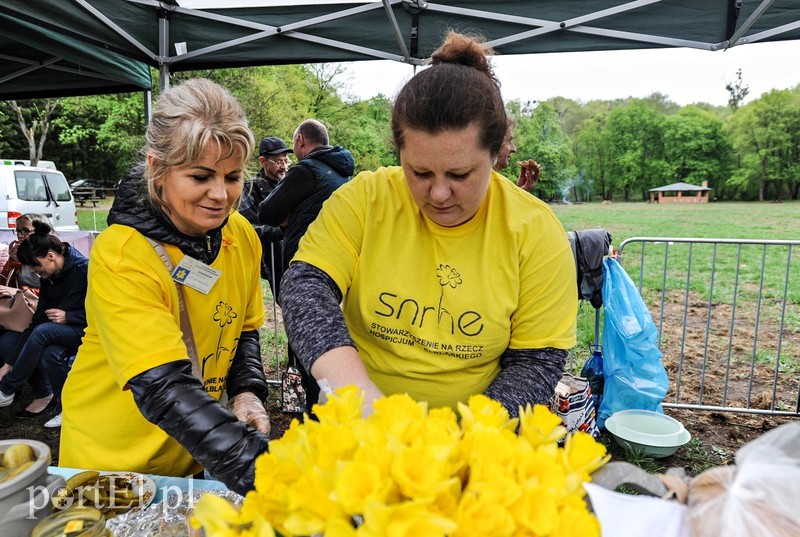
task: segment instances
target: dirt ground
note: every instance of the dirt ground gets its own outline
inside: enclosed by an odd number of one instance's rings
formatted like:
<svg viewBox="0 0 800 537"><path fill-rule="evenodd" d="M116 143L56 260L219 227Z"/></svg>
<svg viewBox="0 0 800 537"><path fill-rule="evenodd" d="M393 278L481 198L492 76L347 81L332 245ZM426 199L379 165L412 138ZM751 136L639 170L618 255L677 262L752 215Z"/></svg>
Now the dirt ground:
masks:
<svg viewBox="0 0 800 537"><path fill-rule="evenodd" d="M725 306L713 306L709 333L715 335L706 342L707 309L704 304L689 303L690 315L684 316L682 300L666 302L662 340L663 361L670 380L670 389L664 401L676 401L677 379L680 379L680 403L697 403L697 394L702 394L704 404L719 405L723 395L729 405L748 407L756 409L769 408L774 371L768 364L752 364L745 360L729 360L724 352L729 338ZM665 408L665 413L681 421L692 435L693 440L670 457L648 461L647 468L651 471L662 471L673 467L684 468L689 475L695 475L710 467L733 463L736 452L741 446L780 424L799 419L795 416L779 417L760 414ZM32 399L29 391L22 391L10 407L0 409L0 439L27 438L43 441L51 447L54 465L58 462L59 429L45 429L43 425L53 413L30 419L20 419L14 415ZM271 390L268 406L272 424L271 438L279 438L288 427L292 419L302 416L281 412L280 407L280 389L276 387ZM788 402L791 410L797 402L797 374L783 375L776 388L778 401ZM732 339L732 348L746 350L752 346L754 328L741 320ZM618 447L608 433L603 432L600 439L607 447L615 460L624 460L632 458ZM800 341L800 334L790 334L784 338L789 342ZM709 348L706 368L701 368L705 347ZM797 349L789 345L786 351L797 358ZM653 311L654 322L659 322L660 313ZM761 328L766 331L761 339L769 339L769 329ZM275 378L275 374L265 365L269 377ZM685 327L675 319L687 319ZM754 381L749 383L751 368Z"/></svg>

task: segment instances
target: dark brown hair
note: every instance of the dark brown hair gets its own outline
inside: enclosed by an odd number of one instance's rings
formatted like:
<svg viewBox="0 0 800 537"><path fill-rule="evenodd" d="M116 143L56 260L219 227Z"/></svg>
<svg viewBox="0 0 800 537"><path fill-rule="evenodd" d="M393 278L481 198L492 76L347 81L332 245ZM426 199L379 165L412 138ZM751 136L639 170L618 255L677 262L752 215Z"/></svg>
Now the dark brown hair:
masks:
<svg viewBox="0 0 800 537"><path fill-rule="evenodd" d="M46 257L49 251L53 251L58 254L65 255L67 247L66 243L62 242L57 236L53 234L53 229L47 222L41 221L33 221L34 232L21 242L17 251L17 258L21 264L33 267L39 266L39 261L35 258Z"/></svg>
<svg viewBox="0 0 800 537"><path fill-rule="evenodd" d="M493 72L487 55L492 54L492 50L473 37L451 32L437 51L432 55L430 67L420 72L405 84L396 98L392 113L392 130L396 147L400 151L404 145L404 131L409 128L420 130L434 134L447 130L463 129L474 123L480 128L479 144L493 154L497 153L507 132L507 116L500 90L500 84Z"/></svg>

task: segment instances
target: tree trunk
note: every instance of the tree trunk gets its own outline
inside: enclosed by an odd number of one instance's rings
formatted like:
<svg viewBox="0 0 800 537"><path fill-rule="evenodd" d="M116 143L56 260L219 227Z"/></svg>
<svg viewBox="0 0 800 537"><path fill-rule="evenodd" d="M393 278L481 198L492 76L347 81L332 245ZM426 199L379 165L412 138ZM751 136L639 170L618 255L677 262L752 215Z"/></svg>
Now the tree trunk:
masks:
<svg viewBox="0 0 800 537"><path fill-rule="evenodd" d="M43 147L47 137L52 117L60 102L58 99L46 99L44 102L44 109L40 110L35 104L32 106L31 119L31 123L29 127L23 113L23 108L14 100L11 101L11 107L16 113L19 126L28 143L29 153L29 158L31 166L36 166L41 159L43 154ZM39 139L37 144L37 131L39 131Z"/></svg>

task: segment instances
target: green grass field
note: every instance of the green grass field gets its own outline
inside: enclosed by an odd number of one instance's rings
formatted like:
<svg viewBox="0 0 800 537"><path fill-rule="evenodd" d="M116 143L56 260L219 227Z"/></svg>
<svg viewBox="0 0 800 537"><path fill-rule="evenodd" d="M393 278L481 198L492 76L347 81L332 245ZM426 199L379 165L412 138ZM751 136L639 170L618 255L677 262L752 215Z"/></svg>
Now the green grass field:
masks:
<svg viewBox="0 0 800 537"><path fill-rule="evenodd" d="M77 209L78 219L78 225L81 230L92 231L101 231L107 228L106 220L109 212L108 208L103 207L97 208L79 208Z"/></svg>
<svg viewBox="0 0 800 537"><path fill-rule="evenodd" d="M551 206L567 231L595 228L605 228L612 233L614 244L619 245L626 239L636 236L648 236L655 237L779 239L798 240L797 226L800 221L800 202L768 203L735 203L684 204L612 203L607 205L595 203Z"/></svg>
<svg viewBox="0 0 800 537"><path fill-rule="evenodd" d="M616 246L628 238L637 236L772 239L798 239L797 226L800 222L800 202L780 203L713 203L702 205L663 205L643 203L581 204L551 206L567 231L595 228L605 228L611 232ZM84 230L101 230L106 228L108 206L102 205L97 208L78 208L79 227Z"/></svg>

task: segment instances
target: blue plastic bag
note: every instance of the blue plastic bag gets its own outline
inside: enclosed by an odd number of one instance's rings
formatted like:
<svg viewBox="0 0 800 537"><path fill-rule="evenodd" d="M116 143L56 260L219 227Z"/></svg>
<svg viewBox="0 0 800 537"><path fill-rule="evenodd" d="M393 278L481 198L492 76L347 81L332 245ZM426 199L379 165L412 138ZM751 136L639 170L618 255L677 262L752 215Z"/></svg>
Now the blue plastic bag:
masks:
<svg viewBox="0 0 800 537"><path fill-rule="evenodd" d="M606 258L603 263L604 278L602 291L604 312L604 326L602 339L605 383L603 395L598 414L598 426L603 428L606 419L619 410L640 409L664 413L661 404L670 384L661 360L663 355L657 346L657 329L646 306L633 282L618 262L612 258Z"/></svg>

